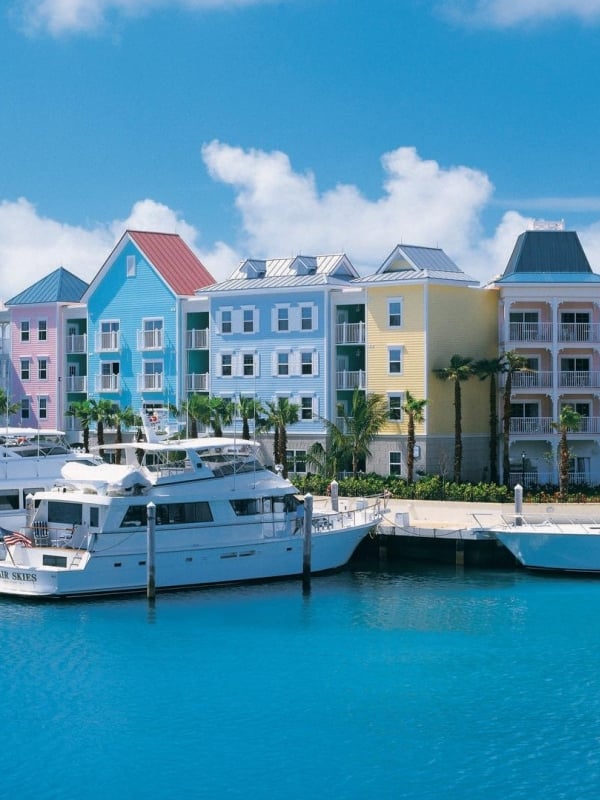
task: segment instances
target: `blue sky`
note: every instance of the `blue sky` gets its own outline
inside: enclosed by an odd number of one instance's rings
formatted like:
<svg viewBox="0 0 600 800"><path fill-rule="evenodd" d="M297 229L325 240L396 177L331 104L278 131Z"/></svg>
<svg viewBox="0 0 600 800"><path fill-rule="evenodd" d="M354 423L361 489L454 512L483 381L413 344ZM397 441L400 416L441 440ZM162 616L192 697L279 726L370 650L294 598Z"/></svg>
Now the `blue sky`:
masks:
<svg viewBox="0 0 600 800"><path fill-rule="evenodd" d="M600 0L68 0L8 0L0 13L0 45L4 63L0 117L0 253L1 299L6 299L60 264L90 280L126 227L180 232L217 279L228 276L240 257L271 257L344 251L362 272L377 268L398 242L442 247L467 273L484 282L504 268L517 235L535 218L564 219L567 227L578 231L594 269L600 272L600 163L597 156L600 125Z"/></svg>

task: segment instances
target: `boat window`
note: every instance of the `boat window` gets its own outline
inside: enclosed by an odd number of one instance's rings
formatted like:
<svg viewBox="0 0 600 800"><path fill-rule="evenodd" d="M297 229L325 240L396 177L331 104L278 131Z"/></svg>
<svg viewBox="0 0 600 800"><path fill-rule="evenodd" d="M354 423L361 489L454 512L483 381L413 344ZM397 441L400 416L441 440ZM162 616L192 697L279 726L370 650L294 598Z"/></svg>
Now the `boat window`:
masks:
<svg viewBox="0 0 600 800"><path fill-rule="evenodd" d="M23 489L23 507L27 506L26 505L26 499L29 494L34 495L38 492L44 491L43 487L28 487ZM37 507L39 504L39 500L35 500L35 506Z"/></svg>
<svg viewBox="0 0 600 800"><path fill-rule="evenodd" d="M156 519L157 525L182 524L186 524L213 521L213 516L208 502L200 501L197 502L161 504L157 505Z"/></svg>
<svg viewBox="0 0 600 800"><path fill-rule="evenodd" d="M248 498L250 499L230 500L233 509L238 516L256 515L262 512L262 498Z"/></svg>
<svg viewBox="0 0 600 800"><path fill-rule="evenodd" d="M56 523L76 525L81 525L82 521L82 508L81 504L56 501L48 501L48 523Z"/></svg>
<svg viewBox="0 0 600 800"><path fill-rule="evenodd" d="M12 510L19 509L19 489L13 490L0 490L0 510Z"/></svg>
<svg viewBox="0 0 600 800"><path fill-rule="evenodd" d="M58 556L49 554L44 554L42 558L42 562L44 566L50 566L66 568L67 566L67 558L62 556Z"/></svg>
<svg viewBox="0 0 600 800"><path fill-rule="evenodd" d="M99 527L99 508L95 506L91 506L89 509L89 523L90 527Z"/></svg>
<svg viewBox="0 0 600 800"><path fill-rule="evenodd" d="M128 509L121 523L121 527L130 527L147 526L147 511L145 505L131 505Z"/></svg>

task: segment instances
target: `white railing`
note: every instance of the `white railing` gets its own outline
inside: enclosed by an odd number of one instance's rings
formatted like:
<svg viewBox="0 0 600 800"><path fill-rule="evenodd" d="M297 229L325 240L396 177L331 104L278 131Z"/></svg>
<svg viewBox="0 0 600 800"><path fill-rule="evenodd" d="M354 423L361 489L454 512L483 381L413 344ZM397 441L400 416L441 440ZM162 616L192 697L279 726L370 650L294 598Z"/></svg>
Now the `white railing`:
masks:
<svg viewBox="0 0 600 800"><path fill-rule="evenodd" d="M153 329L151 330L137 330L137 344L138 350L159 350L163 348L163 329Z"/></svg>
<svg viewBox="0 0 600 800"><path fill-rule="evenodd" d="M533 485L552 485L557 486L559 481L558 473L550 470L540 471L535 470L524 472L520 470L511 469L509 480L512 489L517 483L526 488ZM569 486L575 485L590 484L592 480L589 472L569 472Z"/></svg>
<svg viewBox="0 0 600 800"><path fill-rule="evenodd" d="M341 323L336 325L336 344L365 344L365 322L359 322L357 323Z"/></svg>
<svg viewBox="0 0 600 800"><path fill-rule="evenodd" d="M69 393L81 393L87 391L87 376L67 376L66 381L66 391Z"/></svg>
<svg viewBox="0 0 600 800"><path fill-rule="evenodd" d="M553 375L552 371L517 371L512 374L512 387L516 389L521 388L538 388L543 387L547 388L553 386ZM502 382L505 383L505 378Z"/></svg>
<svg viewBox="0 0 600 800"><path fill-rule="evenodd" d="M193 349L208 349L208 329L194 329L186 331L186 347L188 350Z"/></svg>
<svg viewBox="0 0 600 800"><path fill-rule="evenodd" d="M66 341L66 354L82 354L87 352L87 334L79 334L77 335L68 335Z"/></svg>
<svg viewBox="0 0 600 800"><path fill-rule="evenodd" d="M585 371L560 371L559 376L560 386L570 388L591 387L596 388L600 387L600 373L595 371Z"/></svg>
<svg viewBox="0 0 600 800"><path fill-rule="evenodd" d="M509 342L551 342L555 336L558 342L600 342L600 323L560 323L556 325L550 322L510 322L509 327Z"/></svg>
<svg viewBox="0 0 600 800"><path fill-rule="evenodd" d="M596 323L560 323L558 331L558 340L562 342L600 342L600 324Z"/></svg>
<svg viewBox="0 0 600 800"><path fill-rule="evenodd" d="M356 371L340 371L336 373L336 389L341 390L364 389L366 385L364 370L360 370Z"/></svg>
<svg viewBox="0 0 600 800"><path fill-rule="evenodd" d="M137 387L139 391L162 391L164 383L162 373L145 373L137 375Z"/></svg>
<svg viewBox="0 0 600 800"><path fill-rule="evenodd" d="M95 390L98 392L109 392L113 393L119 391L120 385L119 375L107 374L95 375Z"/></svg>
<svg viewBox="0 0 600 800"><path fill-rule="evenodd" d="M120 350L120 331L111 331L109 332L97 332L95 336L95 348L97 352L112 352Z"/></svg>
<svg viewBox="0 0 600 800"><path fill-rule="evenodd" d="M523 418L511 417L510 422L510 434L524 434L553 433L553 425L554 420L552 418L542 417L535 417Z"/></svg>
<svg viewBox="0 0 600 800"><path fill-rule="evenodd" d="M199 374L192 373L186 375L186 392L204 391L208 391L208 380L209 376L207 373Z"/></svg>
<svg viewBox="0 0 600 800"><path fill-rule="evenodd" d="M517 341L522 342L538 341L547 342L552 341L553 324L549 322L511 322L509 325L509 340L513 342Z"/></svg>

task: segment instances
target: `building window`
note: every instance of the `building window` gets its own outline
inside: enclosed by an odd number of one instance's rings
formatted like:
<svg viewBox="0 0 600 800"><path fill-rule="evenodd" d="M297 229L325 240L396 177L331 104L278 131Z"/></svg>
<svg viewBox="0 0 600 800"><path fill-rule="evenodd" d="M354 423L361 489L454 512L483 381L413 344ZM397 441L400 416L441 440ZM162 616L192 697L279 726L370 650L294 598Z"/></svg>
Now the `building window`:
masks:
<svg viewBox="0 0 600 800"><path fill-rule="evenodd" d="M289 373L289 352L278 352L277 355L277 375L282 376L287 376Z"/></svg>
<svg viewBox="0 0 600 800"><path fill-rule="evenodd" d="M126 275L128 278L135 277L136 271L136 259L135 255L128 255L126 259Z"/></svg>
<svg viewBox="0 0 600 800"><path fill-rule="evenodd" d="M390 451L389 456L389 475L399 476L401 475L402 461L402 456L400 451Z"/></svg>
<svg viewBox="0 0 600 800"><path fill-rule="evenodd" d="M21 398L21 420L29 420L30 416L30 398Z"/></svg>
<svg viewBox="0 0 600 800"><path fill-rule="evenodd" d="M38 341L47 341L47 320L38 320Z"/></svg>
<svg viewBox="0 0 600 800"><path fill-rule="evenodd" d="M38 412L40 420L44 420L48 418L48 397L38 397Z"/></svg>
<svg viewBox="0 0 600 800"><path fill-rule="evenodd" d="M284 332L289 330L289 307L277 307L277 330L280 331L284 331Z"/></svg>
<svg viewBox="0 0 600 800"><path fill-rule="evenodd" d="M402 300L398 299L390 299L388 302L388 326L391 328L397 328L402 326Z"/></svg>
<svg viewBox="0 0 600 800"><path fill-rule="evenodd" d="M163 345L163 319L145 319L143 322L141 349L162 349Z"/></svg>
<svg viewBox="0 0 600 800"><path fill-rule="evenodd" d="M109 320L100 322L99 339L97 343L97 349L100 351L114 351L119 349L119 338L120 324L118 320Z"/></svg>
<svg viewBox="0 0 600 800"><path fill-rule="evenodd" d="M29 359L20 359L20 376L21 380L30 380L30 363Z"/></svg>
<svg viewBox="0 0 600 800"><path fill-rule="evenodd" d="M47 374L48 362L46 358L38 358L38 380L47 380Z"/></svg>
<svg viewBox="0 0 600 800"><path fill-rule="evenodd" d="M311 421L314 417L314 398L311 396L302 396L300 399L300 414L301 420L306 421Z"/></svg>
<svg viewBox="0 0 600 800"><path fill-rule="evenodd" d="M20 324L20 338L21 342L30 342L30 325L29 321L23 320Z"/></svg>
<svg viewBox="0 0 600 800"><path fill-rule="evenodd" d="M243 309L243 333L250 333L254 332L254 309Z"/></svg>
<svg viewBox="0 0 600 800"><path fill-rule="evenodd" d="M312 306L301 306L301 330L313 330L313 310Z"/></svg>
<svg viewBox="0 0 600 800"><path fill-rule="evenodd" d="M231 377L233 373L232 368L232 354L221 354L221 375L224 377Z"/></svg>
<svg viewBox="0 0 600 800"><path fill-rule="evenodd" d="M162 390L163 386L163 371L164 367L162 361L159 360L155 361L144 361L143 366L142 385L139 389L144 390L153 391Z"/></svg>
<svg viewBox="0 0 600 800"><path fill-rule="evenodd" d="M254 354L243 354L243 376L254 376Z"/></svg>
<svg viewBox="0 0 600 800"><path fill-rule="evenodd" d="M232 332L232 310L221 310L221 326L220 326L222 334L228 334Z"/></svg>
<svg viewBox="0 0 600 800"><path fill-rule="evenodd" d="M301 375L313 375L313 353L306 351L301 353Z"/></svg>
<svg viewBox="0 0 600 800"><path fill-rule="evenodd" d="M306 473L306 450L287 450L286 453L287 471L290 473Z"/></svg>
<svg viewBox="0 0 600 800"><path fill-rule="evenodd" d="M400 393L396 395L389 395L388 400L388 415L390 420L395 421L402 421L402 413L403 397Z"/></svg>
<svg viewBox="0 0 600 800"><path fill-rule="evenodd" d="M389 374L397 375L402 373L402 348L398 347L388 348L388 366Z"/></svg>
<svg viewBox="0 0 600 800"><path fill-rule="evenodd" d="M104 392L114 392L119 390L119 383L120 363L117 361L103 361L100 366L100 375L97 376L96 385L97 391Z"/></svg>

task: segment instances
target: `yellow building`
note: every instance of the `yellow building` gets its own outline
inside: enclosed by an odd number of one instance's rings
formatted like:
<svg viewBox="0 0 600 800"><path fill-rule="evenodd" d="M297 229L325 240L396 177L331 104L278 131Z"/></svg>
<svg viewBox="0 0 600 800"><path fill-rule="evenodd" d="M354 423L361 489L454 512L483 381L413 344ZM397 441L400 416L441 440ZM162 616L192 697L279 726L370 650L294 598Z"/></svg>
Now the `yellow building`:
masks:
<svg viewBox="0 0 600 800"><path fill-rule="evenodd" d="M365 278L360 282L365 292L365 383L367 392L380 394L388 398L389 422L372 447L372 458L366 468L382 474L406 474L406 415L401 411L408 390L415 399L427 399L423 423L416 425L415 471L419 472L445 474L449 479L453 477L455 429L454 383L437 378L435 371L446 367L454 354L478 360L495 358L498 353L497 292L479 288L441 249L398 245L375 274ZM473 377L461 385L462 407L462 479L476 481L488 478L489 418L489 383Z"/></svg>

